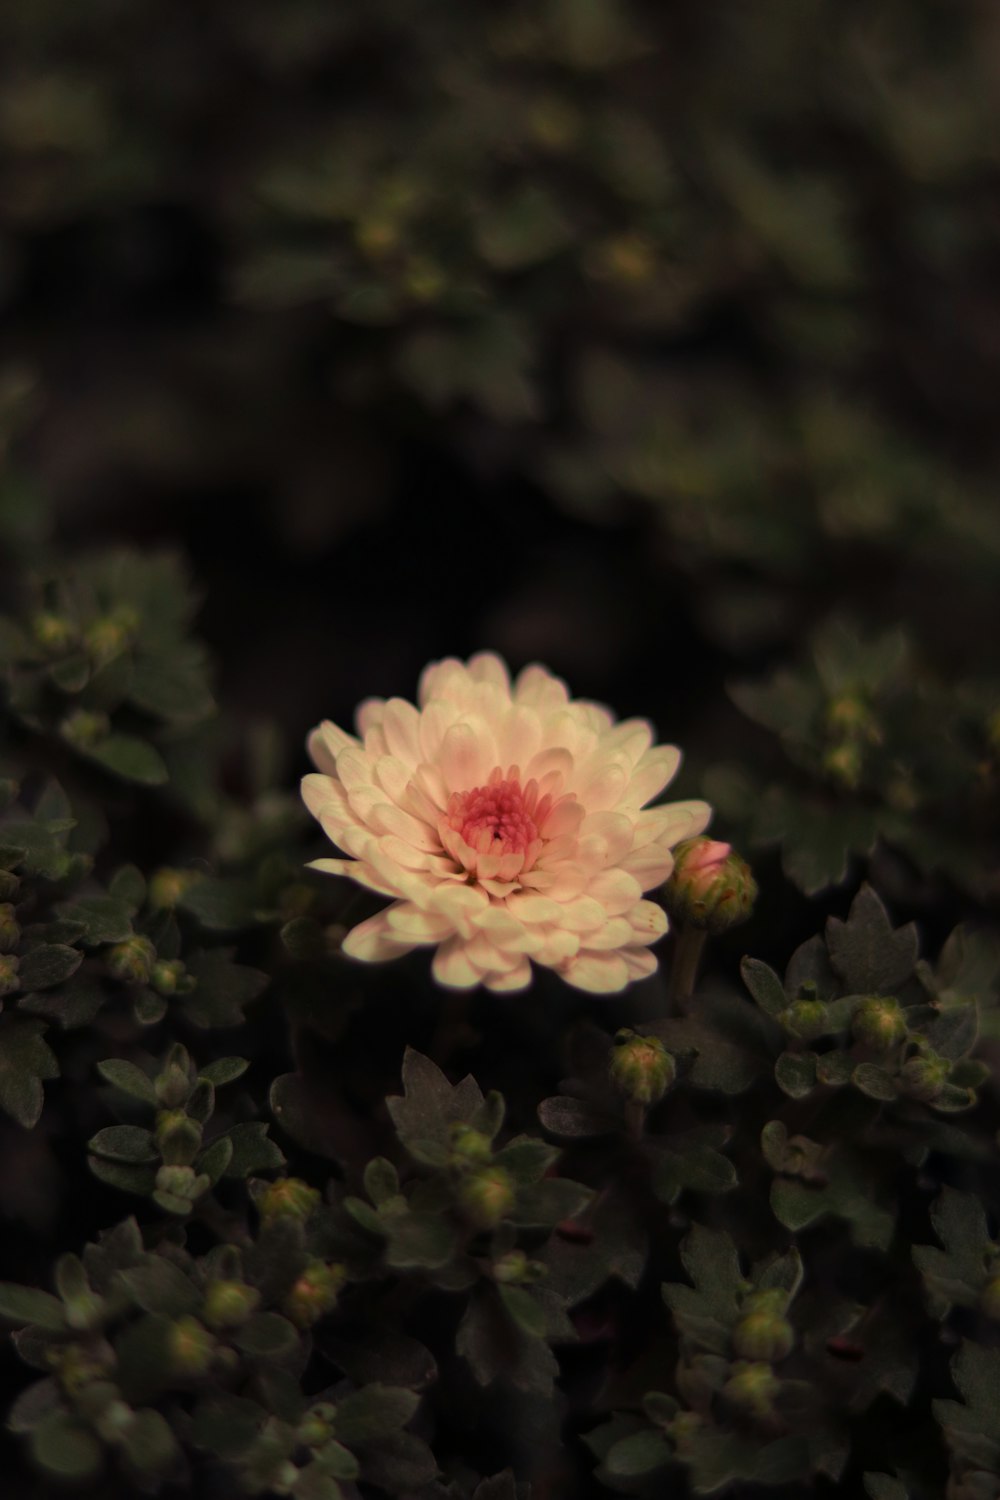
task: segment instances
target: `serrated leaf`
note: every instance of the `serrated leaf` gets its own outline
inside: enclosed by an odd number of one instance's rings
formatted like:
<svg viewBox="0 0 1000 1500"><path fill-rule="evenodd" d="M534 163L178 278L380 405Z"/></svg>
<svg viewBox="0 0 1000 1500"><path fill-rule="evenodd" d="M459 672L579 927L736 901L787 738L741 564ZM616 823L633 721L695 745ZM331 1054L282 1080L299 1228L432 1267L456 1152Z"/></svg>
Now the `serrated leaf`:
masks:
<svg viewBox="0 0 1000 1500"><path fill-rule="evenodd" d="M546 1332L546 1321L543 1309L532 1293L524 1288L500 1284L498 1288L500 1299L507 1312L522 1330L531 1337L540 1338L544 1337Z"/></svg>
<svg viewBox="0 0 1000 1500"><path fill-rule="evenodd" d="M193 953L187 962L188 973L197 981L195 989L178 1000L185 1018L195 1025L206 1029L241 1025L244 1019L244 1008L265 990L269 981L267 975L255 969L232 961L232 949L220 948Z"/></svg>
<svg viewBox="0 0 1000 1500"><path fill-rule="evenodd" d="M846 922L831 916L827 922L826 943L831 963L846 989L852 994L873 995L878 994L893 995L912 974L918 957L918 937L914 923L894 930L882 901L869 885L864 885L853 902Z"/></svg>
<svg viewBox="0 0 1000 1500"><path fill-rule="evenodd" d="M373 1203L378 1206L395 1197L399 1192L399 1177L393 1164L385 1158L379 1157L369 1162L364 1171L364 1181L365 1189Z"/></svg>
<svg viewBox="0 0 1000 1500"><path fill-rule="evenodd" d="M413 1142L427 1142L448 1149L450 1141L450 1125L457 1123L470 1123L476 1112L484 1103L483 1095L474 1080L469 1076L453 1087L436 1064L409 1046L405 1052L402 1070L404 1095L387 1098L386 1104L401 1141L407 1147Z"/></svg>
<svg viewBox="0 0 1000 1500"><path fill-rule="evenodd" d="M277 1144L268 1137L268 1125L263 1122L247 1122L231 1127L226 1134L233 1146L232 1155L224 1171L225 1177L242 1179L251 1174L278 1170L285 1164L285 1158Z"/></svg>
<svg viewBox="0 0 1000 1500"><path fill-rule="evenodd" d="M582 1184L561 1178L547 1178L531 1186L521 1188L509 1217L512 1223L525 1228L551 1228L578 1215L592 1199L593 1191Z"/></svg>
<svg viewBox="0 0 1000 1500"><path fill-rule="evenodd" d="M256 919L257 903L254 885L251 881L234 877L205 876L189 887L182 896L179 904L183 910L196 918L203 927L210 931L235 932L253 925Z"/></svg>
<svg viewBox="0 0 1000 1500"><path fill-rule="evenodd" d="M86 947L122 941L132 935L131 909L125 901L109 895L91 895L60 903L55 909L63 917L83 924L83 941Z"/></svg>

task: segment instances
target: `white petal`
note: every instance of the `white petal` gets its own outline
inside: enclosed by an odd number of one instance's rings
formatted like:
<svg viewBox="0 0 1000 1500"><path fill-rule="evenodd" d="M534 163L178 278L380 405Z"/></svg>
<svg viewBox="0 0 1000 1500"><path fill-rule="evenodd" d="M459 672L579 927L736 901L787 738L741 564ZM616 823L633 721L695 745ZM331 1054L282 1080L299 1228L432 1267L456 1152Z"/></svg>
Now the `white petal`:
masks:
<svg viewBox="0 0 1000 1500"><path fill-rule="evenodd" d="M521 990L527 987L531 981L531 966L527 959L523 959L518 966L505 974L492 973L483 976L483 984L493 992L509 992Z"/></svg>
<svg viewBox="0 0 1000 1500"><path fill-rule="evenodd" d="M308 867L316 869L322 872L346 877L380 894L395 896L400 894L399 888L393 883L382 878L365 863L356 859L318 859L308 863Z"/></svg>
<svg viewBox="0 0 1000 1500"><path fill-rule="evenodd" d="M626 965L630 982L647 977L656 972L658 965L656 957L645 948L630 947L621 950L621 956Z"/></svg>
<svg viewBox="0 0 1000 1500"><path fill-rule="evenodd" d="M381 912L354 927L346 936L342 945L342 951L349 956L367 962L377 962L392 959L411 951L414 945L405 940L397 941L391 936L386 912Z"/></svg>
<svg viewBox="0 0 1000 1500"><path fill-rule="evenodd" d="M511 686L509 672L503 659L495 653L486 651L473 655L469 660L467 666L470 677L475 681L481 683L489 683L501 689L509 699Z"/></svg>
<svg viewBox="0 0 1000 1500"><path fill-rule="evenodd" d="M359 741L330 721L324 721L309 734L307 745L310 756L319 769L329 774L335 774L336 755L348 745L357 745Z"/></svg>
<svg viewBox="0 0 1000 1500"><path fill-rule="evenodd" d="M587 895L598 901L609 915L616 915L629 911L641 898L642 892L638 882L633 876L619 868L600 872L590 883L587 889Z"/></svg>
<svg viewBox="0 0 1000 1500"><path fill-rule="evenodd" d="M403 902L389 908L386 914L388 927L396 941L412 942L417 945L437 944L452 935L453 926L443 914L422 910L411 902Z"/></svg>
<svg viewBox="0 0 1000 1500"><path fill-rule="evenodd" d="M673 746L660 746L646 752L635 767L625 795L622 800L629 807L642 807L662 790L674 777L680 764L681 756L679 749Z"/></svg>
<svg viewBox="0 0 1000 1500"><path fill-rule="evenodd" d="M619 949L636 941L633 929L625 916L616 916L606 920L600 929L586 933L584 941L588 951L602 951Z"/></svg>
<svg viewBox="0 0 1000 1500"><path fill-rule="evenodd" d="M610 993L619 991L625 987L629 981L628 968L618 952L596 952L582 950L577 956L569 961L559 971L568 983L578 988L595 993Z"/></svg>
<svg viewBox="0 0 1000 1500"><path fill-rule="evenodd" d="M513 764L523 769L529 764L538 751L541 743L542 729L538 714L529 707L515 704L505 711L496 730L498 762L505 770Z"/></svg>
<svg viewBox="0 0 1000 1500"><path fill-rule="evenodd" d="M382 720L382 727L389 753L411 769L420 761L420 715L415 706L395 696L386 703Z"/></svg>
<svg viewBox="0 0 1000 1500"><path fill-rule="evenodd" d="M497 753L495 741L486 721L478 716L469 716L464 720L451 726L445 733L437 761L447 788L452 792L461 792L485 784L490 774L497 764Z"/></svg>
<svg viewBox="0 0 1000 1500"><path fill-rule="evenodd" d="M384 708L384 700L376 697L365 699L358 707L355 714L355 720L359 735L363 738L370 730L381 722L382 715Z"/></svg>
<svg viewBox="0 0 1000 1500"><path fill-rule="evenodd" d="M441 843L435 830L428 829L427 825L392 803L383 802L372 807L370 818L370 826L380 832L394 835L418 850L440 856L442 852Z"/></svg>
<svg viewBox="0 0 1000 1500"><path fill-rule="evenodd" d="M559 903L544 897L526 891L515 893L507 898L506 907L519 921L530 924L558 922L562 909Z"/></svg>
<svg viewBox="0 0 1000 1500"><path fill-rule="evenodd" d="M635 825L633 819L619 812L605 811L588 815L581 825L578 834L581 856L586 859L595 858L602 867L617 865L630 850L633 842Z"/></svg>
<svg viewBox="0 0 1000 1500"><path fill-rule="evenodd" d="M425 707L421 715L419 728L421 757L423 762L436 763L445 734L450 726L459 718L460 710L456 703L434 699Z"/></svg>
<svg viewBox="0 0 1000 1500"><path fill-rule="evenodd" d="M613 762L604 766L585 784L576 788L578 799L588 812L597 812L615 808L623 799L630 786L629 778L624 768L618 764Z"/></svg>
<svg viewBox="0 0 1000 1500"><path fill-rule="evenodd" d="M467 989L472 988L479 984L481 977L479 971L472 965L465 951L466 947L465 941L457 936L449 939L436 950L432 965L432 972L438 983L451 988Z"/></svg>
<svg viewBox="0 0 1000 1500"><path fill-rule="evenodd" d="M668 931L669 923L666 912L658 903L642 899L626 915L633 933L630 943L647 944L655 942Z"/></svg>
<svg viewBox="0 0 1000 1500"><path fill-rule="evenodd" d="M557 708L568 701L569 695L566 685L561 679L555 677L540 665L534 664L524 668L514 682L514 700L544 710Z"/></svg>
<svg viewBox="0 0 1000 1500"><path fill-rule="evenodd" d="M405 806L413 770L402 760L391 754L379 757L374 766L374 777L377 784L383 788L390 800L399 806Z"/></svg>

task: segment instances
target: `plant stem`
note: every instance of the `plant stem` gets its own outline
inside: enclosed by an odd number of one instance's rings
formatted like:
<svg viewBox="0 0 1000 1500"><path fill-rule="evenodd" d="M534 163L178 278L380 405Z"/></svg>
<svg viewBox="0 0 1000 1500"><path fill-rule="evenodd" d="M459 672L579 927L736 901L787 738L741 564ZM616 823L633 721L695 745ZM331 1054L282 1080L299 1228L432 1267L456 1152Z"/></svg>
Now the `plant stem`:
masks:
<svg viewBox="0 0 1000 1500"><path fill-rule="evenodd" d="M634 1140L639 1141L642 1137L645 1123L646 1109L642 1103L634 1100L626 1100L624 1107L624 1117L627 1133Z"/></svg>
<svg viewBox="0 0 1000 1500"><path fill-rule="evenodd" d="M684 1010L694 991L700 959L707 935L704 930L686 926L677 932L668 991L668 998Z"/></svg>

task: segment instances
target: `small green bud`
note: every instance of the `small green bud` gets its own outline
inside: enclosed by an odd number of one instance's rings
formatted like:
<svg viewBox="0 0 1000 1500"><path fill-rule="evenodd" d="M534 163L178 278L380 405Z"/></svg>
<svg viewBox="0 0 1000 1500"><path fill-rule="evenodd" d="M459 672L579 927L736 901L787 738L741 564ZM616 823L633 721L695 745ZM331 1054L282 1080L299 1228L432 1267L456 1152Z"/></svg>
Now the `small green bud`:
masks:
<svg viewBox="0 0 1000 1500"><path fill-rule="evenodd" d="M456 1123L451 1126L450 1133L452 1165L460 1168L477 1166L489 1161L492 1155L492 1142L486 1135L466 1123Z"/></svg>
<svg viewBox="0 0 1000 1500"><path fill-rule="evenodd" d="M296 1440L306 1447L315 1448L322 1446L333 1436L336 1409L330 1402L318 1402L304 1416L296 1432Z"/></svg>
<svg viewBox="0 0 1000 1500"><path fill-rule="evenodd" d="M771 1316L783 1316L787 1310L789 1301L788 1293L779 1288L766 1288L751 1292L744 1299L741 1310L744 1317L750 1314L765 1313Z"/></svg>
<svg viewBox="0 0 1000 1500"><path fill-rule="evenodd" d="M50 612L40 612L31 622L32 633L39 646L49 655L57 656L66 652L75 641L76 632L73 622L66 617Z"/></svg>
<svg viewBox="0 0 1000 1500"><path fill-rule="evenodd" d="M723 1388L723 1393L735 1406L759 1419L764 1419L773 1414L773 1403L780 1389L780 1381L775 1375L769 1363L740 1361L734 1365L730 1376Z"/></svg>
<svg viewBox="0 0 1000 1500"><path fill-rule="evenodd" d="M529 1263L528 1258L522 1250L514 1249L502 1256L494 1263L493 1272L496 1281L503 1284L518 1284L528 1279L529 1271Z"/></svg>
<svg viewBox="0 0 1000 1500"><path fill-rule="evenodd" d="M187 993L196 986L192 976L188 975L182 960L159 960L153 966L150 977L150 982L154 990L162 996L169 997L179 993Z"/></svg>
<svg viewBox="0 0 1000 1500"><path fill-rule="evenodd" d="M1000 1321L1000 1275L989 1278L980 1295L979 1305L982 1312L987 1318Z"/></svg>
<svg viewBox="0 0 1000 1500"><path fill-rule="evenodd" d="M75 1399L81 1390L92 1383L103 1379L114 1366L115 1356L110 1346L106 1344L96 1349L90 1348L84 1349L80 1344L70 1344L52 1351L51 1357L56 1379L68 1397Z"/></svg>
<svg viewBox="0 0 1000 1500"><path fill-rule="evenodd" d="M628 1099L648 1107L661 1099L675 1079L677 1069L674 1060L657 1036L640 1036L629 1028L622 1028L616 1034L609 1067L610 1080L617 1090Z"/></svg>
<svg viewBox="0 0 1000 1500"><path fill-rule="evenodd" d="M190 1166L201 1148L203 1136L202 1126L178 1109L159 1112L156 1120L155 1139L164 1162L170 1165Z"/></svg>
<svg viewBox="0 0 1000 1500"><path fill-rule="evenodd" d="M103 665L118 656L129 642L139 622L137 613L128 606L121 606L111 614L95 620L86 629L84 639L85 647L98 666Z"/></svg>
<svg viewBox="0 0 1000 1500"><path fill-rule="evenodd" d="M283 1178L269 1184L258 1200L257 1206L262 1221L266 1226L284 1217L305 1223L320 1205L321 1197L319 1192L300 1179L294 1178Z"/></svg>
<svg viewBox="0 0 1000 1500"><path fill-rule="evenodd" d="M704 1425L704 1419L697 1411L681 1411L670 1423L666 1430L678 1453L683 1458L691 1455L694 1443L700 1435Z"/></svg>
<svg viewBox="0 0 1000 1500"><path fill-rule="evenodd" d="M10 902L2 902L0 906L0 953L10 953L16 948L21 935L21 927L17 920L15 908Z"/></svg>
<svg viewBox="0 0 1000 1500"><path fill-rule="evenodd" d="M186 1102L193 1090L193 1082L187 1071L176 1062L169 1062L154 1081L155 1092L160 1103L170 1109L174 1109Z"/></svg>
<svg viewBox="0 0 1000 1500"><path fill-rule="evenodd" d="M193 1316L185 1316L174 1321L167 1334L167 1355L171 1374L183 1377L197 1377L207 1374L213 1362L216 1346L215 1337Z"/></svg>
<svg viewBox="0 0 1000 1500"><path fill-rule="evenodd" d="M839 739L860 739L872 744L882 743L882 732L869 704L855 694L848 693L831 700L826 709L826 726L831 735Z"/></svg>
<svg viewBox="0 0 1000 1500"><path fill-rule="evenodd" d="M61 735L71 744L82 749L88 749L98 744L109 736L111 726L109 717L104 712L77 709L64 719L61 726Z"/></svg>
<svg viewBox="0 0 1000 1500"><path fill-rule="evenodd" d="M156 910L173 910L191 887L204 877L196 871L162 867L151 876L147 890L147 898L150 906Z"/></svg>
<svg viewBox="0 0 1000 1500"><path fill-rule="evenodd" d="M485 1166L465 1177L459 1186L457 1196L458 1204L463 1216L471 1226L477 1229L493 1228L501 1222L513 1207L516 1195L514 1182L509 1173L501 1166Z"/></svg>
<svg viewBox="0 0 1000 1500"><path fill-rule="evenodd" d="M10 954L0 954L0 998L14 993L20 989L20 982L18 977L20 961L17 956Z"/></svg>
<svg viewBox="0 0 1000 1500"><path fill-rule="evenodd" d="M149 981L156 959L156 950L152 942L145 936L136 934L113 946L107 954L106 959L109 971L116 979L129 983L145 984Z"/></svg>
<svg viewBox="0 0 1000 1500"><path fill-rule="evenodd" d="M950 1072L950 1063L945 1059L933 1054L912 1057L905 1062L899 1073L899 1081L903 1090L909 1097L921 1102L931 1102L939 1096Z"/></svg>
<svg viewBox="0 0 1000 1500"><path fill-rule="evenodd" d="M743 1316L733 1329L732 1340L734 1351L739 1357L747 1360L777 1362L787 1357L794 1345L794 1332L790 1323L785 1318L770 1311L756 1311Z"/></svg>
<svg viewBox="0 0 1000 1500"><path fill-rule="evenodd" d="M814 999L798 999L782 1012L780 1018L787 1031L794 1036L806 1041L812 1041L823 1034L827 1023L827 1010L823 1003Z"/></svg>
<svg viewBox="0 0 1000 1500"><path fill-rule="evenodd" d="M853 1013L851 1024L852 1034L857 1041L875 1050L887 1051L904 1040L907 1034L906 1019L897 999L886 997L871 997L864 1000Z"/></svg>
<svg viewBox="0 0 1000 1500"><path fill-rule="evenodd" d="M674 870L662 889L668 911L677 924L719 934L749 917L757 895L757 887L748 864L733 852L729 844L699 837L681 842L674 851Z"/></svg>
<svg viewBox="0 0 1000 1500"><path fill-rule="evenodd" d="M317 1260L310 1263L298 1278L283 1300L282 1306L285 1313L296 1326L302 1329L308 1328L322 1317L334 1310L346 1278L345 1267Z"/></svg>
<svg viewBox="0 0 1000 1500"><path fill-rule="evenodd" d="M164 1164L157 1171L155 1185L157 1190L175 1197L192 1203L206 1191L211 1184L206 1174L196 1174L190 1165Z"/></svg>
<svg viewBox="0 0 1000 1500"><path fill-rule="evenodd" d="M253 1314L260 1302L260 1293L254 1288L237 1281L229 1280L219 1280L210 1282L206 1290L202 1316L209 1327L217 1331L239 1327Z"/></svg>
<svg viewBox="0 0 1000 1500"><path fill-rule="evenodd" d="M855 790L860 782L863 764L863 752L856 741L846 741L828 748L823 756L822 763L823 769L831 780L848 790Z"/></svg>

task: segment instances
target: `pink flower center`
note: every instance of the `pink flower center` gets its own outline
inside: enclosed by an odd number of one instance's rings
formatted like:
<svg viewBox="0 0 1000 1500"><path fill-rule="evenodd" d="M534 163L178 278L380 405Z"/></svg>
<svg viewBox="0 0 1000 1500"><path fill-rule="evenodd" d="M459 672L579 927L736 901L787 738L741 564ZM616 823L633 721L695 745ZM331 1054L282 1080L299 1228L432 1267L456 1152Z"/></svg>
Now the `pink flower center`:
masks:
<svg viewBox="0 0 1000 1500"><path fill-rule="evenodd" d="M447 822L476 853L494 855L527 854L533 844L540 841L539 829L550 809L553 798L546 796L539 800L537 783L534 779L521 786L517 767L511 767L504 778L501 768L496 767L486 785L451 795L447 811Z"/></svg>

